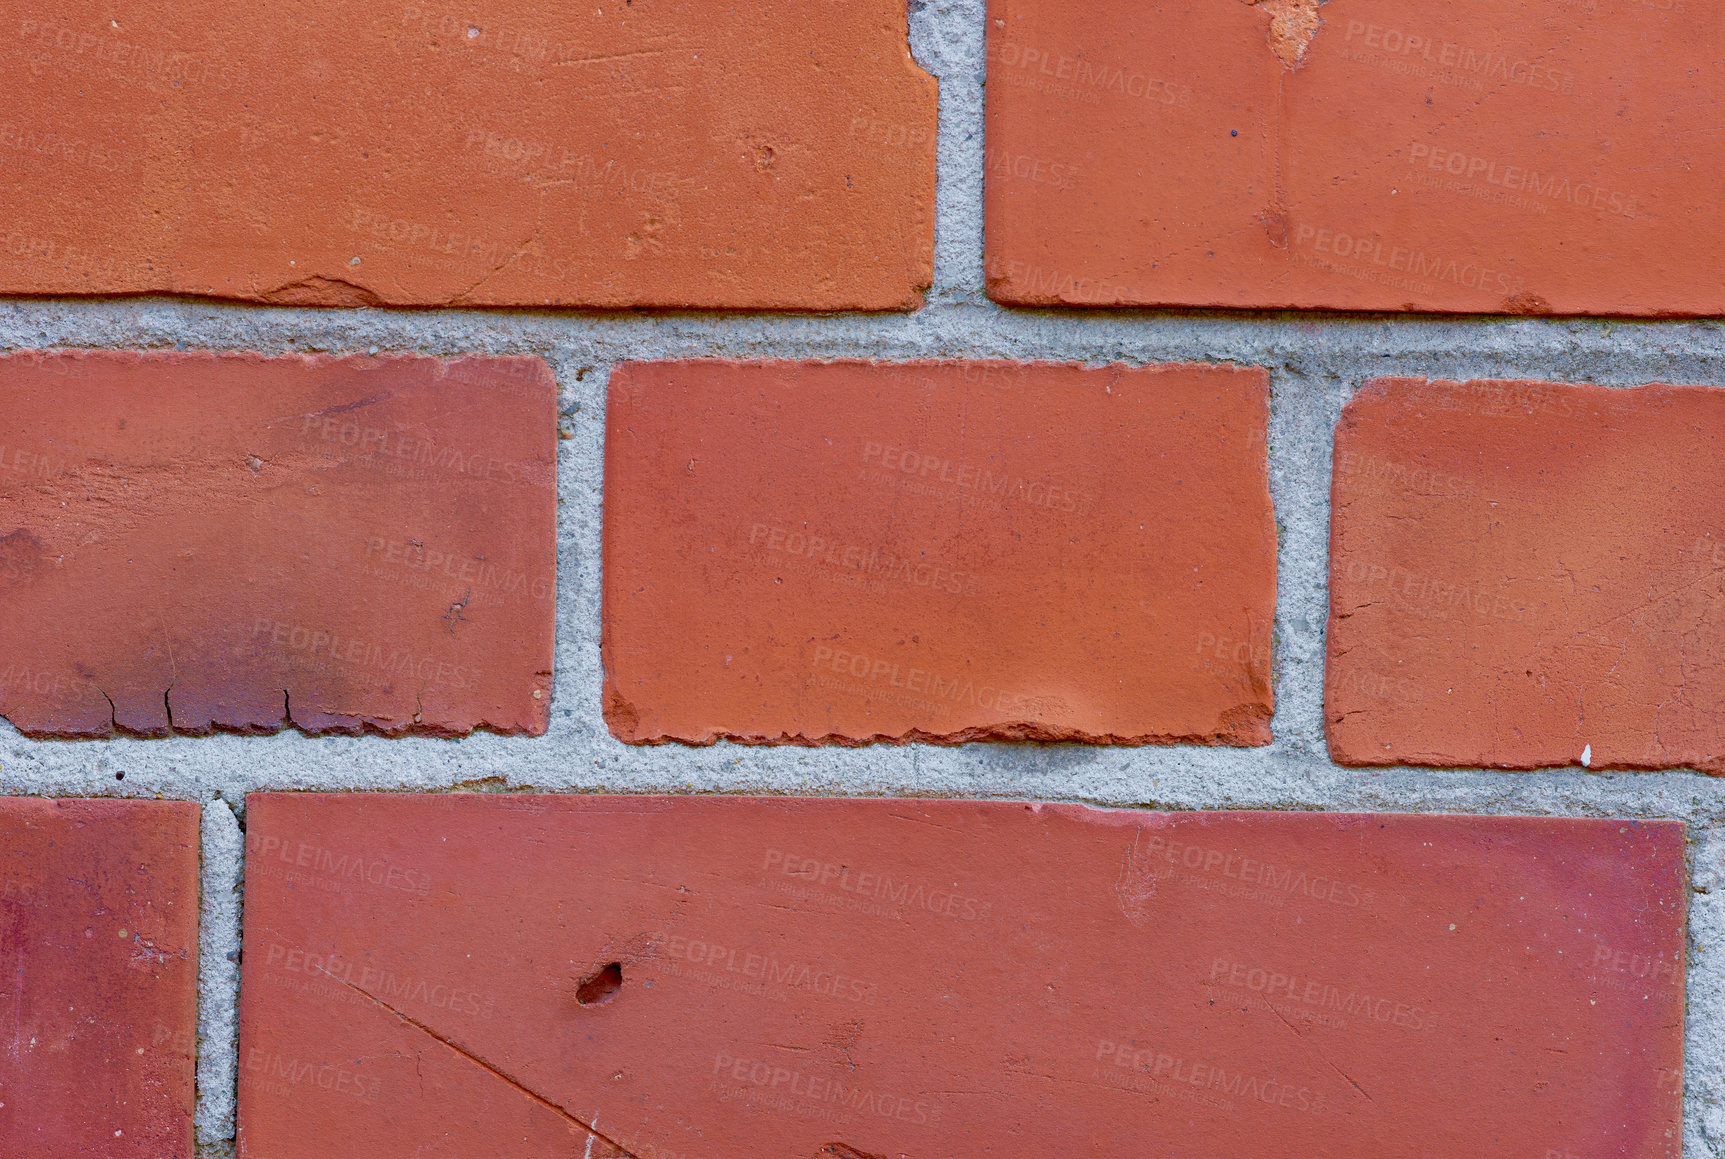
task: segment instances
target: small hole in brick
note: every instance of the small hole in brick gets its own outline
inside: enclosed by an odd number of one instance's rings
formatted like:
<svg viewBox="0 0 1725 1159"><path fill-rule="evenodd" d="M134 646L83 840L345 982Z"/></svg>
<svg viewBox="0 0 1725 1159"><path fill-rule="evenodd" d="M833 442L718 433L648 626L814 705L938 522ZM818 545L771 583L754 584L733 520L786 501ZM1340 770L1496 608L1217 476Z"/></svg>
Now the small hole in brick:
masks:
<svg viewBox="0 0 1725 1159"><path fill-rule="evenodd" d="M576 990L576 999L581 1006L591 1006L610 1002L621 988L623 981L620 963L614 962L606 965L596 972L581 981Z"/></svg>

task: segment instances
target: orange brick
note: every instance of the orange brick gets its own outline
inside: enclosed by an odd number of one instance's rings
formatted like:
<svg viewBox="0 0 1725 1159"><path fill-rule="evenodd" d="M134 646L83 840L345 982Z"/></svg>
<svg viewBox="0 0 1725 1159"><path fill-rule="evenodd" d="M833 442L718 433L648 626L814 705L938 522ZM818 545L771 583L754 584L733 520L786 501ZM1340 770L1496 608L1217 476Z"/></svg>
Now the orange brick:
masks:
<svg viewBox="0 0 1725 1159"><path fill-rule="evenodd" d="M0 1043L0 1152L10 1157L191 1157L197 1027L199 807L193 803L0 798Z"/></svg>
<svg viewBox="0 0 1725 1159"><path fill-rule="evenodd" d="M1569 765L1638 769L1693 767L1725 774L1725 739L1717 707L1725 697L1725 673L1716 660L1725 644L1714 608L1725 592L1725 494L1716 469L1725 448L1725 390L1659 384L1632 389L1533 382L1381 379L1368 382L1345 409L1335 442L1326 708L1331 754L1346 765L1416 764L1526 768Z"/></svg>
<svg viewBox="0 0 1725 1159"><path fill-rule="evenodd" d="M13 355L0 364L0 713L31 735L86 736L276 730L465 733L475 727L541 734L548 720L555 591L555 384L538 359L350 358L56 353Z"/></svg>
<svg viewBox="0 0 1725 1159"><path fill-rule="evenodd" d="M932 277L936 82L914 63L907 49L905 0L778 6L619 1L572 5L506 0L244 4L191 0L120 11L94 0L22 0L0 25L0 294L186 293L293 305L516 305L912 309Z"/></svg>
<svg viewBox="0 0 1725 1159"><path fill-rule="evenodd" d="M289 1159L342 1155L489 1154L505 1139L518 1155L719 1159L843 1156L1144 1157L1151 1139L1159 1154L1364 1159L1407 1152L1447 1156L1678 1155L1681 1126L1686 878L1682 823L1489 817L1142 812L1009 802L568 796L279 794L250 797L239 1082L239 1154Z"/></svg>
<svg viewBox="0 0 1725 1159"><path fill-rule="evenodd" d="M987 103L987 282L991 297L1010 304L1155 305L1447 312L1715 315L1725 311L1725 232L1717 228L1718 174L1725 172L1725 27L1715 5L1694 0L1474 0L1441 6L1414 0L1255 0L1195 4L1137 0L989 0Z"/></svg>
<svg viewBox="0 0 1725 1159"><path fill-rule="evenodd" d="M874 740L1056 739L1114 743L1268 744L1276 544L1266 465L1267 374L1262 370L1198 365L1091 369L1069 364L989 362L690 363L624 364L613 373L608 404L604 541L605 716L623 741L858 743Z"/></svg>

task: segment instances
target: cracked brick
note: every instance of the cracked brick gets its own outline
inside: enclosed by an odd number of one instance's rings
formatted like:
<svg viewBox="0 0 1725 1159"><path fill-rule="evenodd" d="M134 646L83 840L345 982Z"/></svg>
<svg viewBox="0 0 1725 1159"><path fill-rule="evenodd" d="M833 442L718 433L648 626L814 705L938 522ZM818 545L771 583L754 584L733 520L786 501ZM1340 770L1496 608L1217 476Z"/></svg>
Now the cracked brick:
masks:
<svg viewBox="0 0 1725 1159"><path fill-rule="evenodd" d="M0 408L8 418L0 443L0 713L29 735L72 737L278 731L461 734L477 729L540 734L548 723L555 583L556 390L548 369L536 359L341 358L203 354L47 353L0 358Z"/></svg>
<svg viewBox="0 0 1725 1159"><path fill-rule="evenodd" d="M1137 1159L1147 1138L1175 1154L1379 1157L1416 1138L1441 1155L1607 1154L1676 1159L1682 1092L1686 873L1681 822L1283 813L1165 813L998 801L496 794L290 794L249 797L240 1076L240 1154L290 1159L340 1155L488 1154L502 1139L521 1155L824 1159L914 1155L1046 1156L1050 1138L1087 1155ZM615 973L609 1001L581 999L597 973Z"/></svg>

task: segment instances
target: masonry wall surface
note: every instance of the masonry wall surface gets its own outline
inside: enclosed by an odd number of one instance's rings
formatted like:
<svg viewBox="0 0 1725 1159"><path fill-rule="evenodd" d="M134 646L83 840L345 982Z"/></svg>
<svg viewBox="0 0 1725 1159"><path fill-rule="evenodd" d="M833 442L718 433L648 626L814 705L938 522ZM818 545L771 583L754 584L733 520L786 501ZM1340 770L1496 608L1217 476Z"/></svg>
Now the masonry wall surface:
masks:
<svg viewBox="0 0 1725 1159"><path fill-rule="evenodd" d="M1367 377L1537 378L1624 387L1654 381L1725 386L1725 323L1002 309L982 292L983 22L982 0L911 2L912 51L941 82L936 281L925 308L910 316L275 309L167 299L0 301L0 351L49 348L538 355L554 367L561 393L558 627L551 727L544 738L389 739L228 736L88 742L30 741L0 721L0 793L186 799L204 803L198 1140L200 1156L232 1155L245 793L256 790L679 792L1015 797L1159 808L1396 811L1683 819L1690 824L1691 877L1684 1150L1695 1159L1725 1159L1725 780L1687 771L1663 774L1342 768L1327 758L1322 711L1332 433L1344 403ZM1272 375L1270 470L1279 537L1274 744L1258 749L1130 748L988 744L859 748L628 747L612 739L600 714L599 550L605 385L612 366L623 359L703 358L1002 358L1120 362L1211 361L1267 366Z"/></svg>

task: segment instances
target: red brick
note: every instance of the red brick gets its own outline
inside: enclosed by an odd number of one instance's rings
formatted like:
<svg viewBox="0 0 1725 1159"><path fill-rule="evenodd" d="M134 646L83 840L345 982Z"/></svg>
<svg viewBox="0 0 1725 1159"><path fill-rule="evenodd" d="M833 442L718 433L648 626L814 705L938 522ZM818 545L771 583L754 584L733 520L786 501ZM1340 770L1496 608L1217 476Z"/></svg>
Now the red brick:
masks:
<svg viewBox="0 0 1725 1159"><path fill-rule="evenodd" d="M1326 712L1331 754L1346 765L1418 764L1520 768L1571 765L1636 769L1692 767L1725 774L1725 737L1716 708L1725 696L1725 673L1715 660L1725 642L1712 610L1725 591L1725 493L1715 469L1725 451L1725 390L1659 384L1632 389L1539 382L1381 379L1368 382L1345 409L1335 440Z"/></svg>
<svg viewBox="0 0 1725 1159"><path fill-rule="evenodd" d="M1198 4L1125 0L989 0L987 107L987 285L995 300L1012 304L1155 305L1447 312L1714 315L1725 312L1725 232L1717 229L1717 174L1725 171L1725 27L1715 5L1691 0L1425 3L1420 0L1236 0Z"/></svg>
<svg viewBox="0 0 1725 1159"><path fill-rule="evenodd" d="M503 1139L523 1155L814 1159L818 1156L1143 1156L1151 1139L1160 1154L1371 1159L1419 1145L1429 1155L1678 1155L1680 1121L1686 875L1680 822L1263 813L1166 814L1003 802L569 796L289 796L251 797L241 1021L240 1156L490 1154Z"/></svg>
<svg viewBox="0 0 1725 1159"><path fill-rule="evenodd" d="M858 743L874 740L967 741L986 737L1124 743L1268 744L1276 545L1266 466L1267 374L1262 370L1197 365L1131 368L1007 362L769 363L697 362L622 365L613 373L608 408L604 540L605 716L623 741Z"/></svg>
<svg viewBox="0 0 1725 1159"><path fill-rule="evenodd" d="M13 355L0 364L0 712L31 735L86 736L276 730L464 733L476 727L541 734L548 717L554 612L556 391L548 369L536 359L350 358L56 353Z"/></svg>
<svg viewBox="0 0 1725 1159"><path fill-rule="evenodd" d="M48 1159L148 1159L191 1156L196 1039L199 807L193 803L0 798L0 1155Z"/></svg>
<svg viewBox="0 0 1725 1159"><path fill-rule="evenodd" d="M353 4L340 0L258 5L185 0L120 13L94 0L59 0L17 7L0 26L0 247L0 294L178 293L288 304L531 305L912 309L931 280L937 85L908 54L905 0L781 6L634 2L564 5L525 0Z"/></svg>

